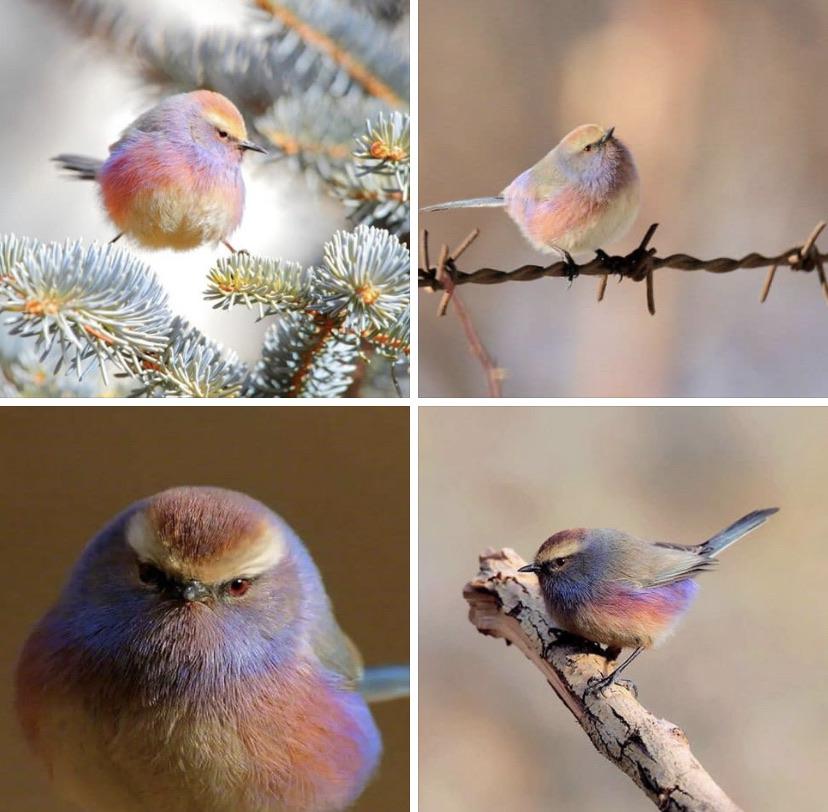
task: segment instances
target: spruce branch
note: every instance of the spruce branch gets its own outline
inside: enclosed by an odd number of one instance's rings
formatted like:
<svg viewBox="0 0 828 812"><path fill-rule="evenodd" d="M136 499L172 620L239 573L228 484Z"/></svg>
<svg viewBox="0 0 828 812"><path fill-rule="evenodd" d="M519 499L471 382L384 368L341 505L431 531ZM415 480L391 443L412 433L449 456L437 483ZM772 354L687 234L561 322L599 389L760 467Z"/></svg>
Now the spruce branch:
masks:
<svg viewBox="0 0 828 812"><path fill-rule="evenodd" d="M105 42L113 53L133 55L146 80L172 90L189 90L206 87L227 95L250 117L263 114L283 93L303 91L313 87L337 97L347 94L350 88L403 108L408 94L408 59L390 44L386 28L370 16L337 0L288 0L254 3L268 12L268 22L253 33L218 30L195 31L184 25L161 27L151 15L136 13L131 5L118 0L43 0L86 34Z"/></svg>
<svg viewBox="0 0 828 812"><path fill-rule="evenodd" d="M300 171L310 171L325 182L343 170L345 165L353 161L353 146L355 134L364 126L366 120L379 115L386 107L381 101L358 94L351 93L343 97L331 96L314 87L302 94L283 97L277 100L269 112L255 121L257 130L267 139L277 157L288 158Z"/></svg>
<svg viewBox="0 0 828 812"><path fill-rule="evenodd" d="M63 244L38 242L10 235L0 238L0 312L8 314L7 324L12 335L35 338L43 359L55 348L60 349L55 371L64 363L73 366L79 378L84 374L84 362L94 359L106 381L108 361L128 371L138 371L142 361L163 349L163 338L171 319L165 292L150 269L122 248L94 245L85 248L77 241Z"/></svg>
<svg viewBox="0 0 828 812"><path fill-rule="evenodd" d="M239 361L235 353L225 350L183 319L176 317L173 321L167 336L167 344L158 360L145 360L138 376L141 385L132 396L155 397L167 397L222 398L237 397L241 394L248 372L247 367Z"/></svg>
<svg viewBox="0 0 828 812"><path fill-rule="evenodd" d="M317 309L330 317L341 319L343 327L359 333L391 329L408 311L410 301L409 280L410 254L395 236L384 230L360 225L354 232L338 231L324 246L323 265L315 271L314 276L320 299Z"/></svg>
<svg viewBox="0 0 828 812"><path fill-rule="evenodd" d="M309 307L313 299L313 287L309 275L299 263L276 259L261 258L238 252L230 257L219 259L208 274L208 285L204 295L206 300L215 302L214 308L225 310L235 305L241 304L247 307L258 307L260 318L283 311Z"/></svg>
<svg viewBox="0 0 828 812"><path fill-rule="evenodd" d="M394 49L382 27L367 15L331 0L253 0L257 6L272 16L275 30L273 36L288 42L297 38L310 50L316 53L320 72L330 73L334 67L338 85L342 85L343 76L347 78L348 86L356 85L365 93L398 108L405 107L409 88L408 60L400 57L399 51Z"/></svg>
<svg viewBox="0 0 828 812"><path fill-rule="evenodd" d="M305 312L291 312L282 316L267 332L263 347L262 358L253 370L246 395L252 397L337 397L344 393L353 381L359 355L359 338L352 333L343 332L333 319Z"/></svg>

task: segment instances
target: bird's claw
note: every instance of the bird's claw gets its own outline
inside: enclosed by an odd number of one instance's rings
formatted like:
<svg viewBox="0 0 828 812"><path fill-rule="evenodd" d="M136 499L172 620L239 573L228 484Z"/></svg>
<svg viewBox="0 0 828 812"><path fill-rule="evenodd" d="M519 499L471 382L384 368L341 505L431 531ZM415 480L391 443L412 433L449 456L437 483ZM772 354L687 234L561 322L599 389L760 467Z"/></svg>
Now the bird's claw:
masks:
<svg viewBox="0 0 828 812"><path fill-rule="evenodd" d="M579 275L579 266L575 262L571 254L567 251L563 251L566 264L566 277L569 282L569 286L571 287L573 282Z"/></svg>
<svg viewBox="0 0 828 812"><path fill-rule="evenodd" d="M614 685L627 689L637 698L638 694L637 687L633 681L626 679L616 678L612 675L599 678L592 677L589 681L585 694L599 694L603 696L608 688Z"/></svg>

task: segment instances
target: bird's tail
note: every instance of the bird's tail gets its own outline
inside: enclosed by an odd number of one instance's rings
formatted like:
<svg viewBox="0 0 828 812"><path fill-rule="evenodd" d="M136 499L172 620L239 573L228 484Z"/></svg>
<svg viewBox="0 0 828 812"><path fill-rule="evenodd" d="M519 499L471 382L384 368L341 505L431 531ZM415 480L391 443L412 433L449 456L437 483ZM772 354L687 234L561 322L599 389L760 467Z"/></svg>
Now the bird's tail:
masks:
<svg viewBox="0 0 828 812"><path fill-rule="evenodd" d="M770 516L778 512L779 508L769 508L755 511L743 517L702 544L698 548L699 553L709 557L715 557L723 550L734 543L753 530L765 523Z"/></svg>
<svg viewBox="0 0 828 812"><path fill-rule="evenodd" d="M358 688L367 702L379 702L408 696L410 692L410 676L409 665L391 665L366 668Z"/></svg>
<svg viewBox="0 0 828 812"><path fill-rule="evenodd" d="M496 196L453 201L437 204L421 208L421 211L426 212L440 211L450 209L469 208L492 207L502 207L506 204L503 196Z"/></svg>
<svg viewBox="0 0 828 812"><path fill-rule="evenodd" d="M90 157L72 154L61 154L51 159L59 164L62 169L76 173L75 178L85 180L95 180L104 161Z"/></svg>

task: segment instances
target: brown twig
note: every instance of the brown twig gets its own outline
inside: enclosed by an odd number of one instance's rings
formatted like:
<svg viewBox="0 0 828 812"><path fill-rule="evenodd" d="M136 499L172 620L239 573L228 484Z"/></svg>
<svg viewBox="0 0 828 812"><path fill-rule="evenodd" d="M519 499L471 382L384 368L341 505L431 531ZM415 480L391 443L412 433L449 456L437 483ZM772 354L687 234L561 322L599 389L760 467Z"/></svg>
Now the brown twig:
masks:
<svg viewBox="0 0 828 812"><path fill-rule="evenodd" d="M437 310L438 316L443 316L452 302L462 326L471 352L478 359L486 374L489 397L502 397L503 370L499 368L486 349L475 328L468 309L457 294L450 275L446 273L447 264L452 263L469 247L479 234L479 229L475 229L451 252L445 243L441 248L436 272L440 285L444 292ZM424 257L428 257L428 233L423 230L421 249Z"/></svg>
<svg viewBox="0 0 828 812"><path fill-rule="evenodd" d="M738 812L738 808L692 754L685 734L671 722L655 717L641 705L628 687L616 683L603 694L590 691L590 680L603 676L607 661L596 645L565 636L550 626L535 578L516 572L525 562L511 549L487 550L480 556L480 572L464 589L464 596L470 607L469 619L482 634L501 638L514 645L535 665L587 734L597 750L631 778L660 809L683 812Z"/></svg>
<svg viewBox="0 0 828 812"><path fill-rule="evenodd" d="M793 271L816 271L824 294L828 300L828 281L823 285L824 264L828 259L828 254L821 254L816 247L816 241L826 224L819 222L803 246L789 249L776 256L768 257L754 252L737 259L727 258L700 259L686 254L674 254L664 257L657 257L655 249L647 247L658 225L651 225L640 245L626 256L612 256L600 251L588 262L575 266L576 275L603 276L614 274L637 281L646 281L648 288L648 306L651 312L655 311L652 290L653 272L661 268L670 268L683 271L704 271L712 273L728 273L739 269L770 268L762 294L762 302L766 299L777 268L786 267ZM466 284L498 284L511 281L529 281L545 277L572 278L573 267L565 261L559 261L546 266L528 264L510 271L505 271L486 267L470 272L461 272L451 258L447 261L443 281L437 278L437 269L429 265L424 255L424 266L418 269L418 286L435 290L443 288L447 278L454 287ZM605 286L602 281L598 296L600 301L603 297Z"/></svg>

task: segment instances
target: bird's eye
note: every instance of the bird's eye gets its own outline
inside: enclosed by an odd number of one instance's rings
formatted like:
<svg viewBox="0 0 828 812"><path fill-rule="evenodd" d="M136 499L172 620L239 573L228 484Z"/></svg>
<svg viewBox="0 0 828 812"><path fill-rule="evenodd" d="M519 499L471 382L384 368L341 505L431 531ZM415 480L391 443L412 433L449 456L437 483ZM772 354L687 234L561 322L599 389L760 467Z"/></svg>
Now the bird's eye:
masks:
<svg viewBox="0 0 828 812"><path fill-rule="evenodd" d="M585 146L583 150L585 152L590 152L592 149L593 144L589 144Z"/></svg>
<svg viewBox="0 0 828 812"><path fill-rule="evenodd" d="M218 136L222 139L227 139L228 135L228 132L224 130L218 129L217 132Z"/></svg>
<svg viewBox="0 0 828 812"><path fill-rule="evenodd" d="M138 575L139 579L142 583L160 588L165 583L165 576L158 568L151 564L141 562L138 566Z"/></svg>
<svg viewBox="0 0 828 812"><path fill-rule="evenodd" d="M226 584L226 593L233 597L240 597L247 593L252 583L252 580L247 578L236 578Z"/></svg>
<svg viewBox="0 0 828 812"><path fill-rule="evenodd" d="M561 557L553 559L553 563L554 567L559 568L563 566L566 562L566 558L562 557Z"/></svg>

